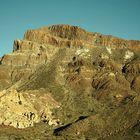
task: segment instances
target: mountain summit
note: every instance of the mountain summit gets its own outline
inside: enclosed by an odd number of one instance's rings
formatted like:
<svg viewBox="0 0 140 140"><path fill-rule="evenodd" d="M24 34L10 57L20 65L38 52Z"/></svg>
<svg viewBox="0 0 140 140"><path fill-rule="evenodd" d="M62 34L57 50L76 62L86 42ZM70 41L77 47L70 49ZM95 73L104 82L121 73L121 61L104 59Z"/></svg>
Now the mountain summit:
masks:
<svg viewBox="0 0 140 140"><path fill-rule="evenodd" d="M27 31L24 36L23 40L15 40L13 44L13 52L9 54L5 54L0 60L0 139L16 139L32 140L36 139L45 140L83 140L128 139L140 139L140 126L139 122L140 118L140 111L139 113L140 104L140 41L132 40L126 40L108 35L104 35L97 33L88 32L80 27L61 24L63 25L55 25Z"/></svg>

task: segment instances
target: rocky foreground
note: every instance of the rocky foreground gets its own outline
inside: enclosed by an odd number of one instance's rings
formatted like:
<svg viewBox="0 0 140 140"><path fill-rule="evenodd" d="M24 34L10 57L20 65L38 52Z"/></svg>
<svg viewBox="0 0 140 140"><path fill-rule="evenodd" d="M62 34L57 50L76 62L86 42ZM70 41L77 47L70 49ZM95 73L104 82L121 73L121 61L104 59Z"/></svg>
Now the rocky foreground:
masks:
<svg viewBox="0 0 140 140"><path fill-rule="evenodd" d="M0 139L3 140L115 140L140 140L140 55L140 41L126 40L111 36L88 32L79 27L67 25L53 25L55 26L46 27L34 30L28 30L25 34L23 40L15 40L12 53L4 55L0 60Z"/></svg>

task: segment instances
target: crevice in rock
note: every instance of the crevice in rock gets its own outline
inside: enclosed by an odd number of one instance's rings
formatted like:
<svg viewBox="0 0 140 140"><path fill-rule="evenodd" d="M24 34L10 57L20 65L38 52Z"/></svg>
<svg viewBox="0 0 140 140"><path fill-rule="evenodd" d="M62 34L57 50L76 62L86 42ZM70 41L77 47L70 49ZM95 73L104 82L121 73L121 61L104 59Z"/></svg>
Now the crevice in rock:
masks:
<svg viewBox="0 0 140 140"><path fill-rule="evenodd" d="M55 129L53 133L53 135L58 136L60 132L61 132L65 129L71 126L73 124L71 123L68 124L64 126L62 126L60 127Z"/></svg>

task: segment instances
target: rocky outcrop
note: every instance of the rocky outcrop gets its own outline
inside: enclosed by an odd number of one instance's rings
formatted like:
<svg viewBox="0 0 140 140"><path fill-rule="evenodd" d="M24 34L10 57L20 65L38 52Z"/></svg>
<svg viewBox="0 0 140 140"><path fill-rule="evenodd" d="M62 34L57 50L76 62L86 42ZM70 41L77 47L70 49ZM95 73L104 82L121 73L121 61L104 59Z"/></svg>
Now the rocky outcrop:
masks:
<svg viewBox="0 0 140 140"><path fill-rule="evenodd" d="M19 93L15 90L9 89L9 90L0 92L0 123L5 125L17 127L15 128L23 128L30 127L34 125L34 123L39 123L37 122L43 121L50 125L57 125L58 122L59 124L59 120L55 120L52 115L52 111L50 111L54 108L58 108L59 106L59 104L47 93L42 93L39 91L29 91L25 93Z"/></svg>
<svg viewBox="0 0 140 140"><path fill-rule="evenodd" d="M139 86L140 82L140 53L140 41L126 40L111 36L88 32L79 27L67 25L53 25L55 26L45 27L33 30L28 30L25 34L23 40L15 40L12 53L4 55L0 61L0 123L5 129L7 135L19 135L19 129L14 129L16 132L10 131L13 127L18 128L26 128L21 130L19 139L21 136L25 139L67 139L71 140L72 139L102 139L121 134L123 134L129 130L133 129L140 119L140 113L139 109L140 105L140 90ZM28 134L27 138L24 134ZM2 131L0 128L0 135Z"/></svg>
<svg viewBox="0 0 140 140"><path fill-rule="evenodd" d="M2 65L8 65L12 67L17 66L22 66L29 67L29 66L33 67L33 66L38 64L41 63L45 63L47 60L47 55L45 47L40 45L41 44L39 44L32 42L24 40L23 41L19 40L15 40L17 41L14 41L13 53L5 55L2 59L1 62Z"/></svg>
<svg viewBox="0 0 140 140"><path fill-rule="evenodd" d="M13 53L7 54L3 56L0 62L0 64L4 66L8 66L9 71L8 71L14 80L10 81L12 82L20 80L23 76L21 75L28 75L27 73L31 74L35 67L39 64L45 64L50 57L60 48L57 47L61 47L76 48L74 47L83 48L87 47L90 48L94 48L98 46L105 46L109 53L111 53L111 49L118 48L127 48L134 49L132 48L139 50L140 46L140 41L131 41L125 40L110 36L106 36L98 33L92 33L88 32L81 28L76 26L64 25L53 25L55 26L46 27L35 30L29 30L25 33L24 38L24 40L15 40L14 42L13 49ZM126 52L125 56L124 56L126 60L130 59L127 57L132 57L133 54L129 51L130 52ZM106 57L106 56L102 54L102 57ZM13 76L14 72L15 78ZM17 71L17 66L18 68L18 72ZM18 73L16 76L15 73ZM16 66L16 71L15 69Z"/></svg>
<svg viewBox="0 0 140 140"><path fill-rule="evenodd" d="M37 43L32 42L25 40L15 40L14 43L13 49L13 53L7 54L2 57L1 62L1 73L5 73L1 79L0 77L0 82L2 81L2 85L3 85L0 89L3 89L9 85L11 84L3 84L6 82L10 83L14 83L18 81L24 77L25 78L29 76L34 70L35 67L39 64L45 64L47 61L49 55L47 55L47 52L45 46L41 45ZM7 81L7 76L9 76L8 80ZM6 71L5 71L3 67L5 67ZM3 82L4 79L5 82Z"/></svg>
<svg viewBox="0 0 140 140"><path fill-rule="evenodd" d="M132 41L122 39L115 37L107 35L106 36L98 33L91 33L84 30L79 27L75 26L65 25L55 25L53 26L41 28L37 30L30 30L25 33L24 39L45 44L45 43L60 46L66 46L70 47L73 46L82 47L87 46L91 47L96 46L108 46L120 48L129 48L140 49L140 41L136 41L130 40Z"/></svg>

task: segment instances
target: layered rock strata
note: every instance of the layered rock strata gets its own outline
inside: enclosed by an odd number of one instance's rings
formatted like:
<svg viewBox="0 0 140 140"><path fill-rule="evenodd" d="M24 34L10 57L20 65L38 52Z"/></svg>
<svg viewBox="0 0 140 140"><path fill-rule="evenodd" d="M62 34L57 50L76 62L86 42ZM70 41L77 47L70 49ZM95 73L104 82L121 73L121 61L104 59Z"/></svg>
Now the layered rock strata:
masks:
<svg viewBox="0 0 140 140"><path fill-rule="evenodd" d="M140 106L140 90L139 86L140 80L140 41L126 40L111 36L88 32L76 26L64 25L55 25L53 26L32 30L28 30L25 34L23 40L15 40L12 53L4 55L0 60L0 124L8 126L13 126L17 128L34 128L36 124L44 123L49 129L43 126L46 132L37 132L37 136L41 136L45 139L82 139L106 139L121 134L126 135L128 131L133 129L137 124L139 127L140 114L139 110ZM47 132L51 129L51 133Z"/></svg>

